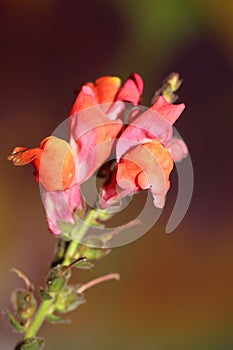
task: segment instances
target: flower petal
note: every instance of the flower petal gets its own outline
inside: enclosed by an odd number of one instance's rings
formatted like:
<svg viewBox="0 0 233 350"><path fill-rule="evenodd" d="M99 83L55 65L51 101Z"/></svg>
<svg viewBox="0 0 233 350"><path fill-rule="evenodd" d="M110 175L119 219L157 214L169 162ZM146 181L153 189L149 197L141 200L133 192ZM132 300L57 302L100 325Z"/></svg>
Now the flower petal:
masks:
<svg viewBox="0 0 233 350"><path fill-rule="evenodd" d="M157 112L169 122L169 123L174 124L174 123L178 118L183 111L185 107L186 106L182 103L183 104L177 104L177 105L169 103L161 96L156 100L156 101L150 108L153 110Z"/></svg>
<svg viewBox="0 0 233 350"><path fill-rule="evenodd" d="M16 165L25 165L31 162L36 172L34 173L36 181L39 181L46 191L51 191L67 189L71 184L75 175L75 164L69 144L65 141L56 137L51 136L41 140L40 147L29 149L22 147L18 147L14 148L13 153L7 158L10 160Z"/></svg>
<svg viewBox="0 0 233 350"><path fill-rule="evenodd" d="M97 104L98 102L96 98L94 86L83 85L80 89L72 107L69 114L71 116L76 113L84 109L88 108Z"/></svg>
<svg viewBox="0 0 233 350"><path fill-rule="evenodd" d="M157 140L144 144L138 145L132 148L122 157L117 165L116 172L111 181L104 186L101 195L101 202L102 207L107 206L107 203L111 204L114 201L125 196L141 190L150 189L154 199L154 206L161 208L164 206L166 194L170 186L169 177L171 171L173 167L173 161L169 151Z"/></svg>
<svg viewBox="0 0 233 350"><path fill-rule="evenodd" d="M41 156L42 151L39 147L31 149L29 149L22 147L15 147L11 155L6 158L11 161L12 161L14 165L19 166L25 165L30 163L32 162L37 158Z"/></svg>
<svg viewBox="0 0 233 350"><path fill-rule="evenodd" d="M94 85L95 89L95 92L98 103L102 104L107 103L113 102L118 91L121 85L121 79L117 77L109 76L105 76L96 80Z"/></svg>
<svg viewBox="0 0 233 350"><path fill-rule="evenodd" d="M40 160L39 173L39 181L46 191L50 191L63 190L67 189L72 184L75 174L75 165L74 158L72 154L71 149L68 143L64 140L60 139L56 137L50 136L42 141L40 146L43 150L42 155Z"/></svg>
<svg viewBox="0 0 233 350"><path fill-rule="evenodd" d="M70 143L75 156L75 160L77 165L76 182L81 183L88 179L105 161L110 155L113 143L116 137L123 126L123 122L118 119L114 121L109 120L107 115L103 111L100 105L97 105L92 108L81 111L70 117L71 137Z"/></svg>
<svg viewBox="0 0 233 350"><path fill-rule="evenodd" d="M134 73L130 75L130 76L125 82L117 95L116 100L118 100L130 102L134 104L138 104L140 100L142 94L143 88L143 81L141 77L137 74Z"/></svg>
<svg viewBox="0 0 233 350"><path fill-rule="evenodd" d="M184 158L188 155L188 149L186 145L182 139L173 138L167 145L166 147L168 148L174 161L177 162L181 161Z"/></svg>
<svg viewBox="0 0 233 350"><path fill-rule="evenodd" d="M125 130L120 137L117 143L116 150L117 158L117 162L130 148L143 143L157 139L165 145L167 143L171 140L172 136L172 126L168 121L155 111L148 109L132 122Z"/></svg>
<svg viewBox="0 0 233 350"><path fill-rule="evenodd" d="M56 235L60 235L61 231L59 227L59 221L65 221L74 224L74 220L73 216L75 209L81 209L82 205L80 193L80 189L78 184L76 184L64 191L53 191L44 193L44 204L46 212L48 225L49 229L52 233Z"/></svg>

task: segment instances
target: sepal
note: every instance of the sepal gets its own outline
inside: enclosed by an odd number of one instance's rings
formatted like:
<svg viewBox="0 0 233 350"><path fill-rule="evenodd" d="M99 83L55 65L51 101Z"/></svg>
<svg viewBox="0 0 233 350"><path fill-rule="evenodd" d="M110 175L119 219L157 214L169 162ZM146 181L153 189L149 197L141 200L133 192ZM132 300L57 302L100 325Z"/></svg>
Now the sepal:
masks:
<svg viewBox="0 0 233 350"><path fill-rule="evenodd" d="M13 314L7 310L6 309L5 314L9 323L15 331L20 332L18 333L23 333L25 330L25 328L23 324L18 320L17 320Z"/></svg>
<svg viewBox="0 0 233 350"><path fill-rule="evenodd" d="M83 241L83 243L80 248L80 252L81 256L85 256L88 260L98 260L110 253L110 249L106 249L103 245L103 243L101 239L94 237L90 237Z"/></svg>
<svg viewBox="0 0 233 350"><path fill-rule="evenodd" d="M94 265L91 261L87 260L83 260L81 261L80 261L74 265L72 265L76 268L81 269L90 269L94 267Z"/></svg>
<svg viewBox="0 0 233 350"><path fill-rule="evenodd" d="M44 347L45 343L43 339L41 338L29 338L19 343L14 350L42 350Z"/></svg>

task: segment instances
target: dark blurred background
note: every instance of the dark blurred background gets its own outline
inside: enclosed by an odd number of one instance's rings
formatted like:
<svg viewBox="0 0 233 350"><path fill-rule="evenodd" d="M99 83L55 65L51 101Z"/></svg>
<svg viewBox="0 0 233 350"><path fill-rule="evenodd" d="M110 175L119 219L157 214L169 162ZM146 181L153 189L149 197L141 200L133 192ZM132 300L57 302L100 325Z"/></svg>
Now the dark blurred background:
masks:
<svg viewBox="0 0 233 350"><path fill-rule="evenodd" d="M108 272L121 272L121 282L106 283L87 292L88 303L70 315L72 325L49 326L43 327L40 334L48 339L46 349L67 350L111 349L206 350L228 350L233 348L233 291L232 146L233 124L232 120L233 100L232 70L233 66L233 3L229 0L166 0L94 0L77 1L73 0L1 0L0 7L1 78L0 111L1 150L0 154L1 220L0 268L1 276L1 309L9 305L9 297L13 289L23 284L9 271L14 266L27 273L37 287L43 284L56 240L47 231L44 212L37 185L33 180L31 167L14 168L5 158L16 145L31 147L53 131L65 118L74 98L74 90L85 81L93 81L101 75L117 75L125 79L131 71L140 73L145 81L144 104L148 104L154 92L170 72L178 70L185 82L179 92L180 100L188 106L175 126L188 145L194 166L195 184L193 198L188 212L180 226L170 235L165 235L165 227L174 203L176 189L172 188L168 196L167 206L158 222L144 237L129 245L114 249L110 255L98 262L94 270L75 273L74 279L84 281ZM19 338L5 323L2 315L0 342L0 348L4 350L12 349Z"/></svg>

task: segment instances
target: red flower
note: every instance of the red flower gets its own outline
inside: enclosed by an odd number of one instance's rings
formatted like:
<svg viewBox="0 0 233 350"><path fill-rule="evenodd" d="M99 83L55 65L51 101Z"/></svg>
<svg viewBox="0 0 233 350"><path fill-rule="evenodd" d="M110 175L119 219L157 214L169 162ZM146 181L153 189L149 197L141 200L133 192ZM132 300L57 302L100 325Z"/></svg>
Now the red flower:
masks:
<svg viewBox="0 0 233 350"><path fill-rule="evenodd" d="M121 119L121 113L125 106L124 101L130 102L134 104L139 103L143 87L142 79L137 74L132 74L120 88L121 83L120 79L116 77L102 77L97 79L95 83L88 83L83 86L79 92L70 113L69 126L71 137L70 143L75 154L75 158L77 163L77 182L82 183L88 179L105 161L110 155L113 143L115 139L123 127L123 122Z"/></svg>
<svg viewBox="0 0 233 350"><path fill-rule="evenodd" d="M160 208L164 206L166 194L170 186L169 177L174 161L178 161L188 154L187 148L183 141L173 138L172 126L184 109L184 104L174 105L167 102L163 97L159 97L151 107L141 113L141 108L136 106L140 103L143 86L142 79L137 74L133 74L121 85L120 79L116 77L101 77L93 83L86 83L80 89L71 109L68 121L70 137L69 143L54 136L47 137L41 142L39 147L31 149L16 147L8 158L16 165L32 164L35 170L35 177L44 189L44 202L50 231L55 234L61 234L59 221L65 221L74 224L74 211L82 208L80 185L93 175L105 162L109 157L115 144L116 161L116 167L110 178L103 187L100 198L100 207L107 207L116 200L126 195L147 189L152 192L155 206ZM123 123L130 123L126 128Z"/></svg>
<svg viewBox="0 0 233 350"><path fill-rule="evenodd" d="M70 139L69 143L61 139L54 137L47 137L41 142L39 147L31 149L27 149L22 147L16 147L8 158L16 165L24 165L31 162L35 170L35 178L43 187L45 191L45 205L49 228L53 234L60 234L59 220L66 221L74 224L73 214L75 210L82 207L79 185L90 177L106 160L110 155L113 143L118 134L123 129L123 122L120 117L120 114L123 110L125 101L135 104L139 103L143 87L142 79L136 74L132 74L121 87L121 82L119 78L115 77L102 77L97 79L95 83L87 83L82 86L72 107L70 113L68 120L70 133Z"/></svg>
<svg viewBox="0 0 233 350"><path fill-rule="evenodd" d="M185 107L184 104L174 105L167 102L163 97L159 97L157 101L148 109L137 118L127 127L118 140L116 147L117 163L115 171L111 178L102 189L100 203L101 207L106 207L116 200L126 195L146 189L150 189L153 196L155 206L161 208L164 206L166 194L170 186L169 177L171 171L173 167L173 161L179 161L188 154L187 148L183 141L178 139L172 138L172 125L179 116Z"/></svg>

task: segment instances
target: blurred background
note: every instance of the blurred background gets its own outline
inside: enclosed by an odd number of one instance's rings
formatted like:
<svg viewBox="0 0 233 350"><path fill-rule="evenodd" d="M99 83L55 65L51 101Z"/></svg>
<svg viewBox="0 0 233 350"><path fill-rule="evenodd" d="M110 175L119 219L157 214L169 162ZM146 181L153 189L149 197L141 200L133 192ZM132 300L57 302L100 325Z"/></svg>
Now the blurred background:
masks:
<svg viewBox="0 0 233 350"><path fill-rule="evenodd" d="M86 292L87 303L71 314L72 324L59 326L47 325L41 329L40 335L47 338L46 349L67 350L111 349L206 350L228 350L233 348L233 282L232 147L233 123L232 119L233 99L232 71L233 65L233 6L231 0L166 0L87 0L83 1L69 0L1 0L0 5L1 78L0 109L1 150L0 154L1 222L0 266L1 280L1 311L9 305L9 297L14 288L24 285L9 270L16 266L31 278L36 287L43 285L56 240L48 233L38 187L33 178L31 166L15 169L5 158L16 145L28 147L37 146L40 140L51 133L65 118L74 98L74 90L85 81L93 81L101 75L116 75L125 79L132 71L141 74L145 83L143 101L146 106L164 79L171 71L178 71L185 80L179 92L179 101L186 104L186 110L176 124L176 128L188 144L194 168L195 184L192 202L184 219L178 228L170 235L165 235L165 228L173 206L177 190L174 185L169 193L166 208L156 225L144 237L129 245L114 249L110 255L99 261L92 271L75 271L74 280L87 281L92 278L108 272L120 272L121 282L109 282ZM12 349L20 337L7 326L2 315L0 333L0 348L4 350ZM177 176L173 175L175 185Z"/></svg>

